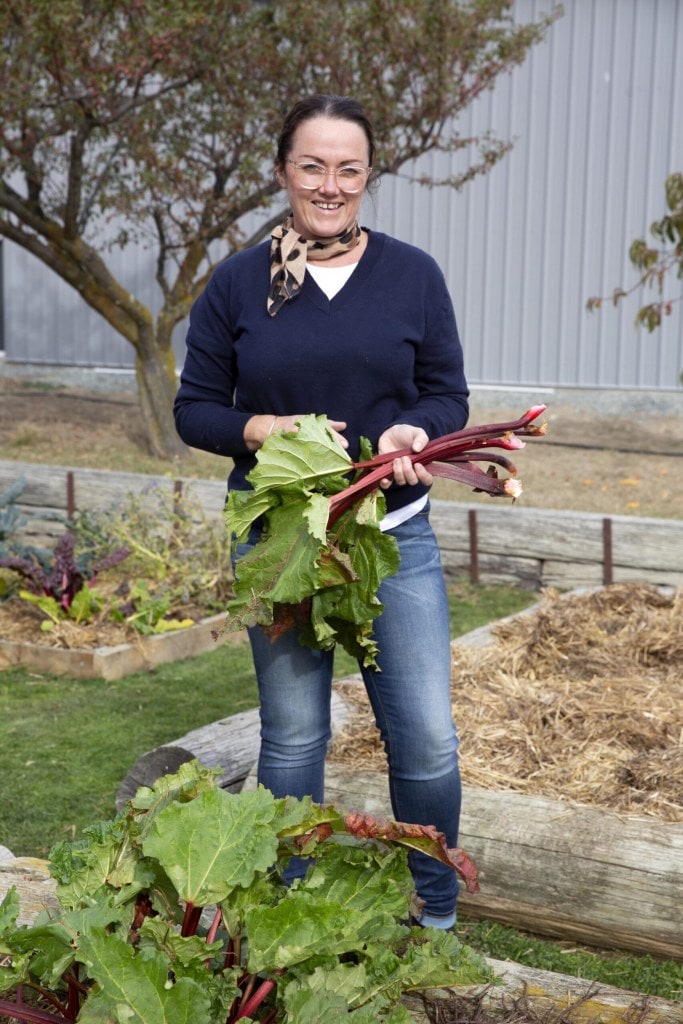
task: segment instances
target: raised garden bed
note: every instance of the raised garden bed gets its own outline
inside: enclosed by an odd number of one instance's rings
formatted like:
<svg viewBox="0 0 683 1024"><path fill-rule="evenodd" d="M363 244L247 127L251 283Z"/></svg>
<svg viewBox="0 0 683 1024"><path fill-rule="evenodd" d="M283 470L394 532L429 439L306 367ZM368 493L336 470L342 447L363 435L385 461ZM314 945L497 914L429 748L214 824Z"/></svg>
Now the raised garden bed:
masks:
<svg viewBox="0 0 683 1024"><path fill-rule="evenodd" d="M100 678L104 680L115 680L133 673L147 670L164 663L185 659L216 648L217 642L212 633L223 624L225 616L221 613L201 620L194 625L175 631L155 635L137 636L132 640L114 645L91 647L61 647L23 641L0 639L0 670L21 666L42 674L75 678Z"/></svg>

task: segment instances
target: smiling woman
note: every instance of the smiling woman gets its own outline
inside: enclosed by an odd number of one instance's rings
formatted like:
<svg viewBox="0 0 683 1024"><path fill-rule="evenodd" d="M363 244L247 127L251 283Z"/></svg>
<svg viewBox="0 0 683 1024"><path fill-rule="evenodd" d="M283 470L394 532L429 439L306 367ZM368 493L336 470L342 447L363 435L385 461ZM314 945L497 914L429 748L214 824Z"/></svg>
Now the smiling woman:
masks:
<svg viewBox="0 0 683 1024"><path fill-rule="evenodd" d="M457 846L460 793L456 737L449 702L450 661L448 607L439 551L429 519L428 493L433 478L417 458L430 440L463 428L468 416L468 392L454 311L441 270L426 253L360 225L360 208L370 185L375 146L372 126L359 103L349 97L313 96L296 103L286 117L277 144L274 173L289 198L291 213L266 244L238 253L219 267L192 311L185 364L176 403L176 422L181 436L191 446L233 457L230 492L249 491L257 452L268 438L271 451L309 415L326 417L332 446L343 449L352 463L367 457L361 438L388 459L382 493L373 495L372 529L398 550L397 570L380 584L374 632L380 654L376 665L359 664L384 739L397 819L435 826ZM331 626L330 648L322 651L306 645L307 624L272 641L255 626L249 630L259 684L262 727L258 780L275 793L323 800L325 751L329 737L333 646L342 633L342 622ZM427 922L446 929L454 923L457 884L452 874L414 854L410 863ZM261 529L257 525L244 544L238 545L237 578L246 573ZM303 869L295 863L290 878Z"/></svg>

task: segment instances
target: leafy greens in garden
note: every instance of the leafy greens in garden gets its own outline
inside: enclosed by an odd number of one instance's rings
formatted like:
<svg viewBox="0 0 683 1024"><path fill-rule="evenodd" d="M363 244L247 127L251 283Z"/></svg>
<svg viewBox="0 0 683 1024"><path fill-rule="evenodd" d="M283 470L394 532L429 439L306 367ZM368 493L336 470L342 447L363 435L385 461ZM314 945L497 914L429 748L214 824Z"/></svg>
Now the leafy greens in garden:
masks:
<svg viewBox="0 0 683 1024"><path fill-rule="evenodd" d="M484 961L453 934L406 926L413 884L407 866L406 849L417 849L457 869L471 891L477 891L476 869L463 850L447 850L443 836L430 827L377 820L366 814L343 814L305 799L277 798L263 788L234 794L218 788L219 770L206 770L196 761L142 789L117 818L87 828L85 840L60 844L50 852L61 912L45 911L29 926L18 926L19 900L13 889L0 904L0 994L0 1015L37 1024L116 1022L120 1024L231 1024L238 1021L301 1024L354 1016L356 1023L409 1024L411 1017L399 1001L406 990L487 981L492 976ZM295 854L312 860L307 877L286 887L280 869Z"/></svg>

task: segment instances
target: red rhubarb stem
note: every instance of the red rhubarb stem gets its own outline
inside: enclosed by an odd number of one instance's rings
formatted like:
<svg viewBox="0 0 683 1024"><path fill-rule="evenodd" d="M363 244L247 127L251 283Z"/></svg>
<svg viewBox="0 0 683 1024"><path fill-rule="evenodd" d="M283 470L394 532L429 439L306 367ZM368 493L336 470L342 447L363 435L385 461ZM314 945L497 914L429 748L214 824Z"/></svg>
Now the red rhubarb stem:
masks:
<svg viewBox="0 0 683 1024"><path fill-rule="evenodd" d="M251 1016L252 1012L260 1006L270 992L276 985L276 981L272 979L265 979L250 998L239 1010L234 1019L235 1022Z"/></svg>

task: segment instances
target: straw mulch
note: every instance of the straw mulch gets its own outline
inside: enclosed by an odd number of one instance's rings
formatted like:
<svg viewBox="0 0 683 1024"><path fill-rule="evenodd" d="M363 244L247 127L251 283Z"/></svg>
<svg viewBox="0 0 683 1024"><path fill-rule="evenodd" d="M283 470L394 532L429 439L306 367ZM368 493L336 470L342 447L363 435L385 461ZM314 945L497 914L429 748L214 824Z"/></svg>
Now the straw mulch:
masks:
<svg viewBox="0 0 683 1024"><path fill-rule="evenodd" d="M683 590L665 593L647 584L617 584L590 592L565 595L548 590L537 609L495 626L491 643L480 648L453 645L453 710L461 738L461 769L464 783L484 788L508 790L673 821L683 821ZM384 756L363 688L353 683L340 684L343 697L353 705L352 726L337 737L330 755L338 761L384 770Z"/></svg>

